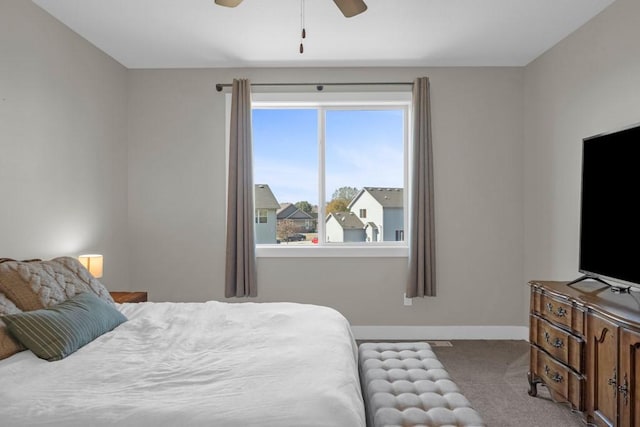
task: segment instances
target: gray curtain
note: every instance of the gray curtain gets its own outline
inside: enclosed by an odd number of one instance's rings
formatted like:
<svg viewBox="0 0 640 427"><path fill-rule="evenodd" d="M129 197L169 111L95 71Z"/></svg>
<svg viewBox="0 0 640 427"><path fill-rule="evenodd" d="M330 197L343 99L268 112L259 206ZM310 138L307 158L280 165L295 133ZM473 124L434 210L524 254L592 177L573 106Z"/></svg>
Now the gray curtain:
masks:
<svg viewBox="0 0 640 427"><path fill-rule="evenodd" d="M411 168L409 201L410 205L410 233L408 238L409 248L409 272L406 293L407 297L436 296L435 267L435 239L433 181L433 162L431 130L430 96L429 79L426 77L416 78L413 85L412 106L413 111L412 124L413 134L411 143L413 152Z"/></svg>
<svg viewBox="0 0 640 427"><path fill-rule="evenodd" d="M225 292L225 297L257 296L256 261L255 255L253 186L251 119L251 87L248 79L234 79L232 86L232 98L230 128L227 209Z"/></svg>

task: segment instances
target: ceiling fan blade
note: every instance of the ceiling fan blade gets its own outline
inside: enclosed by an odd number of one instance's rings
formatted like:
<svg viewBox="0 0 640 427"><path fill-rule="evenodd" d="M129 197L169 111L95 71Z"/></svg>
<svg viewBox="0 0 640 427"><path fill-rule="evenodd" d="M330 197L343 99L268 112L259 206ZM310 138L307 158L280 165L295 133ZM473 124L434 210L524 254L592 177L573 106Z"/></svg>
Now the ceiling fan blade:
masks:
<svg viewBox="0 0 640 427"><path fill-rule="evenodd" d="M345 17L352 17L361 13L367 10L367 6L363 0L333 0Z"/></svg>
<svg viewBox="0 0 640 427"><path fill-rule="evenodd" d="M227 7L235 7L239 5L243 0L215 0L215 4L216 4Z"/></svg>

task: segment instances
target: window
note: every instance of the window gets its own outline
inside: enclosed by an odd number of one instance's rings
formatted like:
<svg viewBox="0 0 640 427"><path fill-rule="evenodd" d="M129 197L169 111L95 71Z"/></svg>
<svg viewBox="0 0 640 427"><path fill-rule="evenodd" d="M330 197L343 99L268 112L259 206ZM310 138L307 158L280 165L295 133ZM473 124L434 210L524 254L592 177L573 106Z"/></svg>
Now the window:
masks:
<svg viewBox="0 0 640 427"><path fill-rule="evenodd" d="M268 213L267 209L256 209L255 222L261 224L266 224L268 221Z"/></svg>
<svg viewBox="0 0 640 427"><path fill-rule="evenodd" d="M404 241L404 230L396 230L395 233L395 237L396 241Z"/></svg>
<svg viewBox="0 0 640 427"><path fill-rule="evenodd" d="M290 204L309 207L306 211L313 217L313 221L305 221L305 239L300 241L279 237L278 248L307 246L315 248L391 246L404 245L396 232L405 228L406 218L407 140L410 93L358 94L253 94L253 150L254 182L266 183L270 188L281 207Z"/></svg>

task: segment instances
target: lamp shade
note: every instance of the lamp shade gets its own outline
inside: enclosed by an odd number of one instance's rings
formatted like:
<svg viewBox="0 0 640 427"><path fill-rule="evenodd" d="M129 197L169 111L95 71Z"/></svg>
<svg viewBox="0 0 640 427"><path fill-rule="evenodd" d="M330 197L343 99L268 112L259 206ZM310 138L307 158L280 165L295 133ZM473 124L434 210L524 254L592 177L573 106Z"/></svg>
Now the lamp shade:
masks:
<svg viewBox="0 0 640 427"><path fill-rule="evenodd" d="M235 7L239 5L243 0L215 0L214 2L219 5L227 7Z"/></svg>
<svg viewBox="0 0 640 427"><path fill-rule="evenodd" d="M103 274L103 256L99 254L84 254L86 255L81 255L77 258L83 266L96 278L101 278Z"/></svg>

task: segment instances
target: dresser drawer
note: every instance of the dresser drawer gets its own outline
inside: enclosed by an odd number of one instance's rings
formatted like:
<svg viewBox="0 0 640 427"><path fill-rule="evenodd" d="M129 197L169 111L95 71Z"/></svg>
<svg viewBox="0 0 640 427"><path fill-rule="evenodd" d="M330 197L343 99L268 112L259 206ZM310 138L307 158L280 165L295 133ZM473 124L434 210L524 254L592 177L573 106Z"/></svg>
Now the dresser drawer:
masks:
<svg viewBox="0 0 640 427"><path fill-rule="evenodd" d="M530 342L543 349L559 361L567 365L580 373L584 373L583 359L582 355L584 342L581 338L575 336L564 330L557 327L536 315L530 316Z"/></svg>
<svg viewBox="0 0 640 427"><path fill-rule="evenodd" d="M533 311L541 317L555 324L563 326L575 332L577 335L584 336L584 311L573 305L569 302L558 299L546 294L538 292L532 292L532 303Z"/></svg>
<svg viewBox="0 0 640 427"><path fill-rule="evenodd" d="M532 374L541 380L546 384L552 395L556 400L569 402L573 408L580 411L584 410L583 398L584 382L584 376L577 374L567 367L554 360L553 358L534 346L531 346L531 364Z"/></svg>

